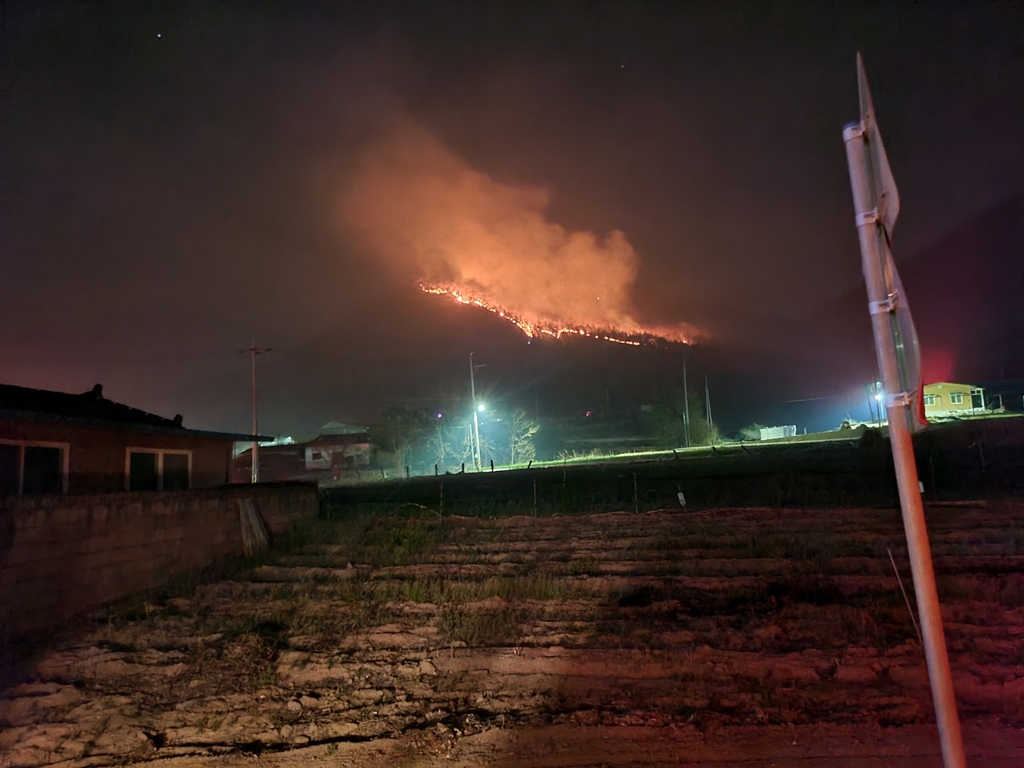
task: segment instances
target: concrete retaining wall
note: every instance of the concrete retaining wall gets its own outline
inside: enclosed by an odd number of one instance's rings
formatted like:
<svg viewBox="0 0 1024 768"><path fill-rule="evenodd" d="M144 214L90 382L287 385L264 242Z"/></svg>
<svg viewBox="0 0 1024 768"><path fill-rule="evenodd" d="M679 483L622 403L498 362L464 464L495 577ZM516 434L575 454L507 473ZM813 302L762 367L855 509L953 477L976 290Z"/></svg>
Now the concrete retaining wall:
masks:
<svg viewBox="0 0 1024 768"><path fill-rule="evenodd" d="M251 497L273 533L282 533L292 521L317 516L320 498L316 486L300 482L252 486L233 486L195 491L52 497L6 502L0 506L0 638L46 629L69 617L141 590L157 587L174 575L243 553L239 501Z"/></svg>

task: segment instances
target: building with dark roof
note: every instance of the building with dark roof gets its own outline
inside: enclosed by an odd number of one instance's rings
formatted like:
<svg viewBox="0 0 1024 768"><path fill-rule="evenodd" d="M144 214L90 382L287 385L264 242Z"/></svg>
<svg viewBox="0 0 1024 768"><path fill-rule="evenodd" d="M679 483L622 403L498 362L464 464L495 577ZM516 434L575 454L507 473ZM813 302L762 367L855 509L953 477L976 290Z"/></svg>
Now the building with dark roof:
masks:
<svg viewBox="0 0 1024 768"><path fill-rule="evenodd" d="M81 395L0 384L0 497L47 494L169 490L212 487L229 483L233 442L240 440L252 440L252 436L183 428L181 415L169 419L105 399L100 384Z"/></svg>
<svg viewBox="0 0 1024 768"><path fill-rule="evenodd" d="M371 449L369 433L367 427L337 422L330 422L321 427L319 436L303 442L292 442L259 447L260 478L269 481L311 480L323 483L332 481L361 479L370 465ZM244 482L251 472L252 454L250 448L235 455L232 475L234 482Z"/></svg>

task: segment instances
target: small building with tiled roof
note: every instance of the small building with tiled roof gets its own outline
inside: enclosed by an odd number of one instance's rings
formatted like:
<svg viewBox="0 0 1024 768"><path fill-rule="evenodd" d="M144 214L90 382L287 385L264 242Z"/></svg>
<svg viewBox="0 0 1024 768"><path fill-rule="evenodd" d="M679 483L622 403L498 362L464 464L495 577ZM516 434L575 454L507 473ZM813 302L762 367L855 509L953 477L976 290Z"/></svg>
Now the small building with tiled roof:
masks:
<svg viewBox="0 0 1024 768"><path fill-rule="evenodd" d="M124 491L178 490L219 486L229 482L233 442L252 438L248 435L186 429L180 416L169 419L106 399L99 384L87 393L75 394L0 384L0 497L72 493L102 493Z"/></svg>
<svg viewBox="0 0 1024 768"><path fill-rule="evenodd" d="M322 426L317 436L308 440L261 446L259 451L260 477L269 481L310 480L325 482L347 479L359 479L370 464L371 448L368 427L333 421ZM251 470L251 451L245 450L235 456L233 468L233 480L241 483Z"/></svg>

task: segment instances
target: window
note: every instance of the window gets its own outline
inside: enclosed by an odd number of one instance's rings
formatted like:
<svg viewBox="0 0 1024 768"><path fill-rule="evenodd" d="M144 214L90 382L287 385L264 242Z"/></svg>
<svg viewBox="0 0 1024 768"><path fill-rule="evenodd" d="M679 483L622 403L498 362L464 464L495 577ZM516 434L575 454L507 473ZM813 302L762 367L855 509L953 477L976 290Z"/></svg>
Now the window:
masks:
<svg viewBox="0 0 1024 768"><path fill-rule="evenodd" d="M164 453L163 458L163 490L188 490L190 486L190 455L185 453Z"/></svg>
<svg viewBox="0 0 1024 768"><path fill-rule="evenodd" d="M963 392L955 392L950 394L950 405L963 405Z"/></svg>
<svg viewBox="0 0 1024 768"><path fill-rule="evenodd" d="M126 465L126 486L129 491L185 490L190 488L192 453L188 451L174 451L140 448L129 448L127 452Z"/></svg>
<svg viewBox="0 0 1024 768"><path fill-rule="evenodd" d="M17 496L20 491L21 461L21 446L9 444L0 444L0 497L5 497Z"/></svg>
<svg viewBox="0 0 1024 768"><path fill-rule="evenodd" d="M0 441L0 497L31 495L59 494L66 491L68 444L27 441Z"/></svg>
<svg viewBox="0 0 1024 768"><path fill-rule="evenodd" d="M61 448L48 446L38 446L28 445L24 447L23 464L23 494L29 495L56 494L63 490L63 452Z"/></svg>
<svg viewBox="0 0 1024 768"><path fill-rule="evenodd" d="M158 464L159 454L154 452L131 451L130 455L129 468L129 478L128 491L154 491L159 489L159 471Z"/></svg>
<svg viewBox="0 0 1024 768"><path fill-rule="evenodd" d="M924 405L927 407L936 406L936 395L932 394L925 394L923 398Z"/></svg>

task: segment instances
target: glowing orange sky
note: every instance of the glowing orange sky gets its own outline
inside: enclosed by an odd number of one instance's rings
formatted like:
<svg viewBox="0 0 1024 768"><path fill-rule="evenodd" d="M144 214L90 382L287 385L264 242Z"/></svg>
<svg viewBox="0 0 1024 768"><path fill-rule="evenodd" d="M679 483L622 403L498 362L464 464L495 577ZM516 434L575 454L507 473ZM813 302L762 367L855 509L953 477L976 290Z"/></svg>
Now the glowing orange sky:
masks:
<svg viewBox="0 0 1024 768"><path fill-rule="evenodd" d="M492 311L512 321L531 336L530 328L553 335L580 332L597 337L651 335L678 341L692 340L699 332L687 323L671 327L648 327L637 320L631 292L641 262L638 255L623 233L615 229L603 236L587 231L571 231L545 217L551 194L542 187L505 185L474 169L423 128L406 123L386 139L368 148L359 158L342 198L341 213L346 229L357 234L367 250L419 285Z"/></svg>

